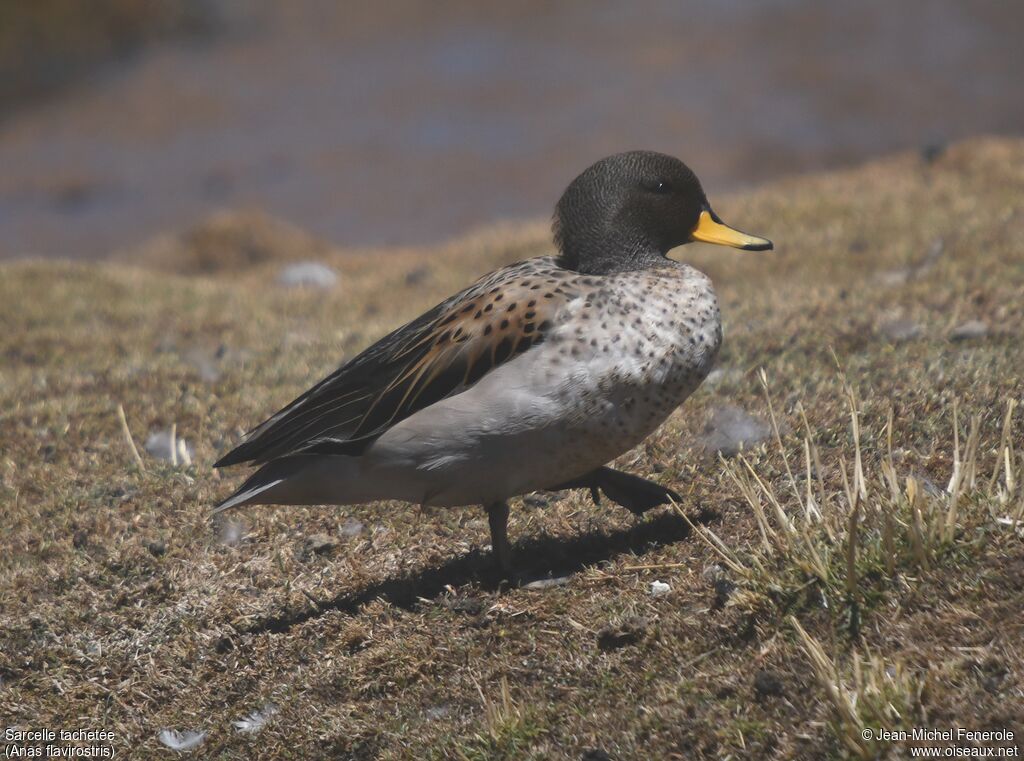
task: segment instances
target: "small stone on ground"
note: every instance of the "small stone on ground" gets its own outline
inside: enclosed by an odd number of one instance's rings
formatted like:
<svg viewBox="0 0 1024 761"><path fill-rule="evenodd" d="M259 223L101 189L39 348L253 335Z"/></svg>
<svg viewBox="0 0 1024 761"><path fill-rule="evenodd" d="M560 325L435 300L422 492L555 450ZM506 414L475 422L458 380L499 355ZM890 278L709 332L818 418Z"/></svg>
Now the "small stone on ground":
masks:
<svg viewBox="0 0 1024 761"><path fill-rule="evenodd" d="M340 529L341 535L348 538L356 537L365 532L365 525L361 522L355 519L347 519Z"/></svg>
<svg viewBox="0 0 1024 761"><path fill-rule="evenodd" d="M700 443L707 452L731 457L743 450L747 450L768 439L772 431L768 422L761 418L750 414L736 406L725 406L713 410L709 421L699 439Z"/></svg>
<svg viewBox="0 0 1024 761"><path fill-rule="evenodd" d="M148 454L158 459L169 462L175 462L179 465L191 465L194 451L187 441L176 433L172 436L171 428L166 430L154 431L147 437L144 447Z"/></svg>
<svg viewBox="0 0 1024 761"><path fill-rule="evenodd" d="M542 590L565 585L569 583L569 577L555 577L557 578L540 579L529 582L523 586L524 589L535 590Z"/></svg>
<svg viewBox="0 0 1024 761"><path fill-rule="evenodd" d="M985 322L978 320L971 320L961 324L952 330L949 336L952 341L959 341L983 338L989 333L989 327Z"/></svg>
<svg viewBox="0 0 1024 761"><path fill-rule="evenodd" d="M921 326L911 320L904 318L900 318L885 322L880 327L880 332L887 338L894 343L898 343L912 340L921 336L922 332Z"/></svg>
<svg viewBox="0 0 1024 761"><path fill-rule="evenodd" d="M325 289L333 288L338 280L338 276L334 270L320 262L301 262L286 266L281 271L278 277L278 282L282 285L290 287L311 287Z"/></svg>

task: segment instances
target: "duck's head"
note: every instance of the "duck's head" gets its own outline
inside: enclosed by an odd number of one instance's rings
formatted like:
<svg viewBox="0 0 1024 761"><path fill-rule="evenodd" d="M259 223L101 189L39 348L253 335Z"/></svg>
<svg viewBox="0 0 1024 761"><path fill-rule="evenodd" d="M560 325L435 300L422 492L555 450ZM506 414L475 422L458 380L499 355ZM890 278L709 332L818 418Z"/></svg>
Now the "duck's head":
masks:
<svg viewBox="0 0 1024 761"><path fill-rule="evenodd" d="M682 161L667 155L646 151L633 151L609 156L590 166L570 184L556 206L553 227L563 266L590 275L641 269L662 260L671 249L692 241L701 241L757 251L773 249L772 241L743 233L724 224L713 211L695 174Z"/></svg>

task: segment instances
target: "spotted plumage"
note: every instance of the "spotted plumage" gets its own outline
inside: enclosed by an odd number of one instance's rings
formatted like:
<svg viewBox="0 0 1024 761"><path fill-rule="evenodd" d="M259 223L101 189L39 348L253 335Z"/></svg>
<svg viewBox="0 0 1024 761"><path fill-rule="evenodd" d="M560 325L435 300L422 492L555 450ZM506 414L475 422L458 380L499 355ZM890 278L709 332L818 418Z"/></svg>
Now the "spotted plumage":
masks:
<svg viewBox="0 0 1024 761"><path fill-rule="evenodd" d="M664 255L670 248L696 238L760 251L771 244L725 227L710 209L697 180L681 162L659 154L637 152L610 157L590 168L570 185L555 211L556 254L509 265L487 276L371 346L252 431L240 445L216 465L262 465L220 508L249 504L355 504L387 498L438 506L481 504L488 508L495 551L507 571L510 555L505 530L508 497L540 489L589 488L637 512L679 496L666 487L606 468L603 464L644 440L699 384L710 370L722 338L717 301L707 276Z"/></svg>

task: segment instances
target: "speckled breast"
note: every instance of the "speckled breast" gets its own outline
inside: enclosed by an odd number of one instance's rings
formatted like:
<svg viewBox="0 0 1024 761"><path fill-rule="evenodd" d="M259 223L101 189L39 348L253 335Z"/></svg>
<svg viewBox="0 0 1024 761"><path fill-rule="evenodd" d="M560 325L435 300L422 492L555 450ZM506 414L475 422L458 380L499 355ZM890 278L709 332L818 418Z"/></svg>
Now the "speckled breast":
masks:
<svg viewBox="0 0 1024 761"><path fill-rule="evenodd" d="M718 305L709 277L689 266L669 261L662 267L608 277L605 284L574 306L571 324L550 338L557 352L550 354L553 368L564 366L566 381L558 390L566 409L575 410L565 424L578 440L580 460L605 462L634 447L653 431L700 385L711 369L723 336Z"/></svg>

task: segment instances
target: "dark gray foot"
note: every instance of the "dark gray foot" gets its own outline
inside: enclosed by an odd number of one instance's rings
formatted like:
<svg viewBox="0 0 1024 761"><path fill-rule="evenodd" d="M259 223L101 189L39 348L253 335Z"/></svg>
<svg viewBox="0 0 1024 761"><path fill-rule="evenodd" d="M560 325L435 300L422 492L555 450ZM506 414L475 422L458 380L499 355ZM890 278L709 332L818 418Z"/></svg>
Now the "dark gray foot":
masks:
<svg viewBox="0 0 1024 761"><path fill-rule="evenodd" d="M496 562L503 573L511 578L512 570L512 562L511 549L507 534L507 524L509 513L509 509L505 501L485 506L488 514L492 548Z"/></svg>
<svg viewBox="0 0 1024 761"><path fill-rule="evenodd" d="M599 494L602 493L612 501L639 515L657 506L674 501L678 503L682 501L680 495L673 490L643 478L603 466L576 479L548 489L554 491L575 488L589 488L595 504L599 504Z"/></svg>

